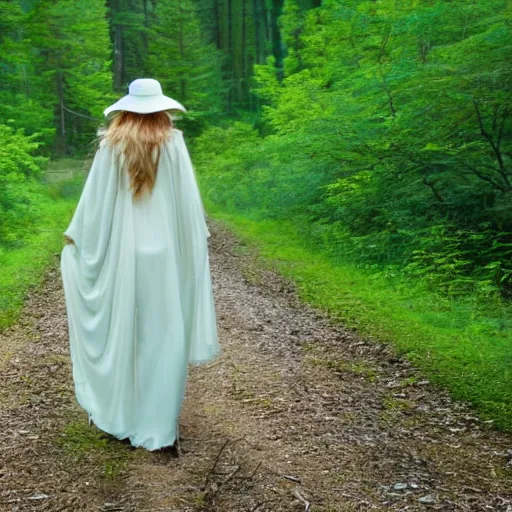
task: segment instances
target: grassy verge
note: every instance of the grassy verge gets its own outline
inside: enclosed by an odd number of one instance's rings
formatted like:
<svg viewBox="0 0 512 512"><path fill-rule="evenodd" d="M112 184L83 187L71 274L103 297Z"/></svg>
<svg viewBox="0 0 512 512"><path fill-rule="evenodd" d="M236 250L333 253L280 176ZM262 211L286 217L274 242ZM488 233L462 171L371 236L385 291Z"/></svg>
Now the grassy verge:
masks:
<svg viewBox="0 0 512 512"><path fill-rule="evenodd" d="M0 329L7 327L16 321L28 289L40 283L46 269L54 255L60 251L63 241L62 233L69 222L83 183L83 175L78 172L82 166L82 162L68 160L65 174L62 180L56 179L56 168L60 169L61 163L50 166L49 170L52 174L52 178L47 185L41 187L41 197L32 207L38 210L37 220L30 234L23 239L21 246L11 250L5 249L0 251Z"/></svg>
<svg viewBox="0 0 512 512"><path fill-rule="evenodd" d="M512 429L512 306L496 299L492 302L469 296L453 299L434 294L418 282L375 274L350 265L332 261L300 236L291 223L252 219L221 211L211 204L206 205L212 217L223 222L245 242L256 247L264 265L274 265L282 274L296 281L302 299L317 307L328 311L333 317L361 334L379 341L392 343L400 353L405 355L424 371L431 381L449 389L454 397L472 402L484 419L493 420L497 427Z"/></svg>

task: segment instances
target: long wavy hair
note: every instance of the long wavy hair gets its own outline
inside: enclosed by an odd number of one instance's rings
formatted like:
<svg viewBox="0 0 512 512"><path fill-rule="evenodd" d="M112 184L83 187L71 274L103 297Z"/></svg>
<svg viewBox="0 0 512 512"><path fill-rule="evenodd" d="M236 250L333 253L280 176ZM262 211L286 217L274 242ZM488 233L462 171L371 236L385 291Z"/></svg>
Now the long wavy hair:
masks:
<svg viewBox="0 0 512 512"><path fill-rule="evenodd" d="M113 147L119 160L120 154L124 155L124 167L128 173L133 196L136 200L146 192L151 192L155 183L162 145L167 141L172 134L174 128L172 118L169 112L163 111L147 114L141 114L125 111L119 111L113 115L106 129L98 131L99 141L104 140Z"/></svg>

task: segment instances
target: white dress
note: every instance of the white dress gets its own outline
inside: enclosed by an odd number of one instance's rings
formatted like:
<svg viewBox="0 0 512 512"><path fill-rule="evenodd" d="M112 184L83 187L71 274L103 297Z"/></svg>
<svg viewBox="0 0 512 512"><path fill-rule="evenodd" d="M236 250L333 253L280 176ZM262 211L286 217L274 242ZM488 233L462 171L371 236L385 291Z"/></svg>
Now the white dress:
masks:
<svg viewBox="0 0 512 512"><path fill-rule="evenodd" d="M67 309L71 355L76 398L98 428L121 439L129 438L132 445L154 450L172 444L176 437L176 427L184 395L188 364L198 364L209 361L220 353L208 253L208 230L195 173L182 132L176 128L162 149L153 193L134 201L127 173L122 168L122 158L118 168L113 150L103 141L96 153L74 216L65 234L74 240L75 245L65 245L60 258Z"/></svg>

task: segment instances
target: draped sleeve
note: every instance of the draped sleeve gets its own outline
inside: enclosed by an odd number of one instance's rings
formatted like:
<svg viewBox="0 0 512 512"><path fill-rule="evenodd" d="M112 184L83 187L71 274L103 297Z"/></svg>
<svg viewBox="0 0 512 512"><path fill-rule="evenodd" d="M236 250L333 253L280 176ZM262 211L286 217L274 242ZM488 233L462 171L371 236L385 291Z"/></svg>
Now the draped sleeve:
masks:
<svg viewBox="0 0 512 512"><path fill-rule="evenodd" d="M197 181L195 170L186 144L182 130L175 130L175 147L177 151L177 164L179 175L181 191L188 199L187 204L181 204L182 211L187 218L186 220L193 225L207 237L211 237L206 222L206 213L201 196Z"/></svg>
<svg viewBox="0 0 512 512"><path fill-rule="evenodd" d="M210 235L206 222L206 216L194 169L183 134L180 130L174 130L173 154L175 165L176 208L178 223L178 240L180 260L182 304L189 350L189 363L196 364L205 362L216 356L220 351L217 335L216 315L210 270L208 247L208 239Z"/></svg>
<svg viewBox="0 0 512 512"><path fill-rule="evenodd" d="M71 356L73 364L73 375L77 400L95 421L98 426L110 425L110 431L128 431L130 419L127 413L131 408L134 342L134 252L131 198L121 177L115 150L103 140L96 152L78 203L70 223L64 234L73 239L74 243L66 245L61 252L61 271L66 301Z"/></svg>
<svg viewBox="0 0 512 512"><path fill-rule="evenodd" d="M85 264L84 269L86 273L84 277L94 278L102 267L110 237L118 183L118 174L116 169L114 152L109 145L102 141L95 155L84 186L80 199L70 223L64 234L73 240L76 253Z"/></svg>

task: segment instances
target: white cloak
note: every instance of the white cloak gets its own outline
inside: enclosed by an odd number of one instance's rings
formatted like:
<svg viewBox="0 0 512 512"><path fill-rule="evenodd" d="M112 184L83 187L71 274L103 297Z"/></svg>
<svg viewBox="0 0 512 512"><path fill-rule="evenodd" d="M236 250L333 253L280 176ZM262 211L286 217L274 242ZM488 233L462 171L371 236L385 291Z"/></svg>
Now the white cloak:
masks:
<svg viewBox="0 0 512 512"><path fill-rule="evenodd" d="M67 309L71 355L76 398L98 428L121 439L129 438L132 445L152 450L173 444L184 394L188 363L197 364L209 361L220 352L208 254L208 227L195 173L182 131L175 129L162 149L154 189L140 199L133 201L127 173L122 168L122 157L118 168L113 150L103 141L96 153L79 202L71 222L65 234L74 240L75 245L65 245L61 257L61 268Z"/></svg>

